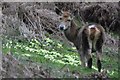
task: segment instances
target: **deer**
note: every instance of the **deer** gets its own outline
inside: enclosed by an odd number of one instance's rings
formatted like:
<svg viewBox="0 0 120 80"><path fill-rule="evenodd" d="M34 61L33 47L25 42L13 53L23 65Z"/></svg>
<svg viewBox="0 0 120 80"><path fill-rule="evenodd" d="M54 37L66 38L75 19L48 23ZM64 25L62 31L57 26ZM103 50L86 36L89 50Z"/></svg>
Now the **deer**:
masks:
<svg viewBox="0 0 120 80"><path fill-rule="evenodd" d="M99 72L101 72L102 64L101 65L101 60L102 48L105 41L105 33L104 29L100 24L94 23L89 23L83 26L79 26L75 23L74 19L74 15L72 14L74 14L78 11L75 11L72 13L68 11L63 11L61 10L57 7L55 7L55 11L56 13L59 17L60 21L60 25L58 27L62 32L63 30L63 32L65 36L68 40L69 41L73 43L77 50L79 55L80 55L81 64L81 68L85 68L86 66L86 61L87 59L87 64L88 68L92 69L92 53L95 52L96 52L97 67Z"/></svg>

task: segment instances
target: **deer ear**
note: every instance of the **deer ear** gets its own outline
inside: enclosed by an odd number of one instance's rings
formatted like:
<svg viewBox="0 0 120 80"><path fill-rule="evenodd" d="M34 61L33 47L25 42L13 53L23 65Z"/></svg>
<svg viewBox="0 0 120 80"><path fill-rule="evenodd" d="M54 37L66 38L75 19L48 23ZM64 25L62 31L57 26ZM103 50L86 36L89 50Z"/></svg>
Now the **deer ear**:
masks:
<svg viewBox="0 0 120 80"><path fill-rule="evenodd" d="M77 9L73 11L72 14L73 17L77 15L79 11Z"/></svg>
<svg viewBox="0 0 120 80"><path fill-rule="evenodd" d="M57 7L55 7L55 10L56 14L61 15L62 13L62 11Z"/></svg>

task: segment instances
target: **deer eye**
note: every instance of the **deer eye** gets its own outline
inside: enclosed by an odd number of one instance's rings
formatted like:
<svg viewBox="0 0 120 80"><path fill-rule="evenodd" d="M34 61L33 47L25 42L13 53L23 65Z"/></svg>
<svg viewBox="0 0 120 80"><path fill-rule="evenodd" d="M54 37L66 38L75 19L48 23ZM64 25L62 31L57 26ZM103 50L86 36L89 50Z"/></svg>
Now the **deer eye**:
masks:
<svg viewBox="0 0 120 80"><path fill-rule="evenodd" d="M58 18L61 20L62 20L62 18Z"/></svg>
<svg viewBox="0 0 120 80"><path fill-rule="evenodd" d="M69 19L66 21L70 22L72 20Z"/></svg>

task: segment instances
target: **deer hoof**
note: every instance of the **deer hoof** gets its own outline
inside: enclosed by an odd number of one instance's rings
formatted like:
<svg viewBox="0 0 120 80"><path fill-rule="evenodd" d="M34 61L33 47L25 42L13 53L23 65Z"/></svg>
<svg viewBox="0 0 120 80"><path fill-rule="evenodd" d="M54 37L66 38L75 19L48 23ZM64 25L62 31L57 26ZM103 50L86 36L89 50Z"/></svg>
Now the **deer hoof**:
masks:
<svg viewBox="0 0 120 80"><path fill-rule="evenodd" d="M91 57L88 61L88 66L91 70L92 68L92 59Z"/></svg>
<svg viewBox="0 0 120 80"><path fill-rule="evenodd" d="M99 59L97 62L98 71L101 72L101 65L102 67L101 62Z"/></svg>

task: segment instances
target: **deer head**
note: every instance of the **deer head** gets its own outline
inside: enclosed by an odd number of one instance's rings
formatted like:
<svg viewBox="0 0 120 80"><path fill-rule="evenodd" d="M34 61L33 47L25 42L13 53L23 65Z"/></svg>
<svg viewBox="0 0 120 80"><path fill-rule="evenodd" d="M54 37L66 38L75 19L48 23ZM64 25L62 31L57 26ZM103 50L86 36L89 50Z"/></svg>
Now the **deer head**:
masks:
<svg viewBox="0 0 120 80"><path fill-rule="evenodd" d="M73 19L74 15L73 17L73 14L67 11L61 11L60 9L56 8L55 7L55 12L59 15L60 23L60 25L58 27L59 29L64 31L65 30L69 29L71 27L71 23ZM76 11L74 11L74 14L78 12Z"/></svg>

